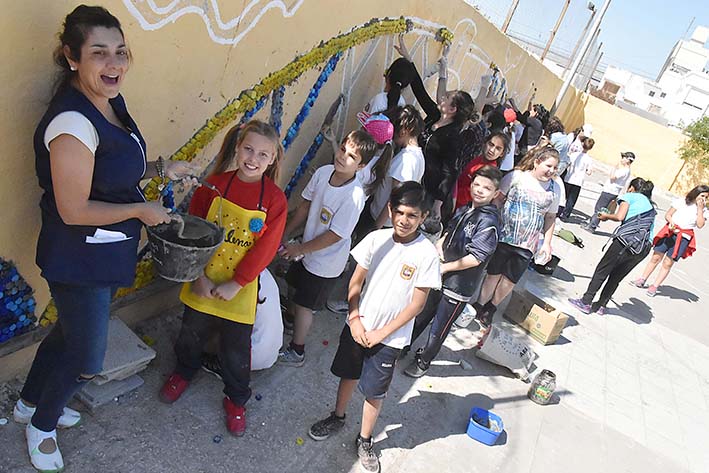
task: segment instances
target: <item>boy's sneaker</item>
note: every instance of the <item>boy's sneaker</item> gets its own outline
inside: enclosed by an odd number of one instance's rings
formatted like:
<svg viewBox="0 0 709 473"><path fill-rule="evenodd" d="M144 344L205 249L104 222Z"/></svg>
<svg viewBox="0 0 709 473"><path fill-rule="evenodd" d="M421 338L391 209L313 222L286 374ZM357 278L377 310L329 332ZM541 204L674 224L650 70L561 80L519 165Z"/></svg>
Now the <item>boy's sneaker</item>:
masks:
<svg viewBox="0 0 709 473"><path fill-rule="evenodd" d="M29 424L36 410L36 407L31 407L26 404L19 398L13 409L13 417L15 422L23 424ZM76 426L81 423L81 415L78 411L65 407L63 410L62 415L58 418L57 428L68 428Z"/></svg>
<svg viewBox="0 0 709 473"><path fill-rule="evenodd" d="M594 234L596 230L592 227L588 225L581 225L581 228L586 231L591 233Z"/></svg>
<svg viewBox="0 0 709 473"><path fill-rule="evenodd" d="M327 308L334 313L343 315L348 314L349 310L349 303L345 300L340 300L334 301L328 300L326 303Z"/></svg>
<svg viewBox="0 0 709 473"><path fill-rule="evenodd" d="M429 368L429 366L424 363L417 355L410 365L404 370L404 374L410 377L415 378L419 378L425 375Z"/></svg>
<svg viewBox="0 0 709 473"><path fill-rule="evenodd" d="M316 441L326 440L330 435L337 432L345 425L346 415L340 418L333 411L328 417L313 424L310 428L308 433L311 438Z"/></svg>
<svg viewBox="0 0 709 473"><path fill-rule="evenodd" d="M171 404L178 400L189 385L189 381L185 379L180 375L174 372L167 380L162 387L159 393L159 398L161 402Z"/></svg>
<svg viewBox="0 0 709 473"><path fill-rule="evenodd" d="M204 352L206 353L202 353L201 360L201 366L203 370L215 376L220 380L222 380L222 371L221 364L219 358L217 354L208 353Z"/></svg>
<svg viewBox="0 0 709 473"><path fill-rule="evenodd" d="M226 416L226 426L229 433L235 436L240 437L244 435L246 429L245 406L235 404L228 396L223 399L223 405Z"/></svg>
<svg viewBox="0 0 709 473"><path fill-rule="evenodd" d="M56 441L56 429L50 432L45 432L38 429L29 422L25 430L28 451L31 462L34 468L43 473L56 473L61 472L64 468L64 464L62 456Z"/></svg>
<svg viewBox="0 0 709 473"><path fill-rule="evenodd" d="M629 281L629 284L638 288L644 289L649 287L648 286L645 280L641 278L640 278L633 280Z"/></svg>
<svg viewBox="0 0 709 473"><path fill-rule="evenodd" d="M279 352L278 359L279 364L287 366L298 367L303 366L304 362L304 354L299 354L291 347L289 347Z"/></svg>
<svg viewBox="0 0 709 473"><path fill-rule="evenodd" d="M651 297L653 297L656 295L658 287L654 285L650 285L647 289L646 294Z"/></svg>
<svg viewBox="0 0 709 473"><path fill-rule="evenodd" d="M373 448L373 443L371 437L368 441L363 439L358 433L356 441L357 452L362 470L371 473L380 473L380 464L378 456Z"/></svg>
<svg viewBox="0 0 709 473"><path fill-rule="evenodd" d="M580 299L568 298L568 302L572 304L572 305L583 313L585 314L589 314L593 311L590 304L586 304Z"/></svg>

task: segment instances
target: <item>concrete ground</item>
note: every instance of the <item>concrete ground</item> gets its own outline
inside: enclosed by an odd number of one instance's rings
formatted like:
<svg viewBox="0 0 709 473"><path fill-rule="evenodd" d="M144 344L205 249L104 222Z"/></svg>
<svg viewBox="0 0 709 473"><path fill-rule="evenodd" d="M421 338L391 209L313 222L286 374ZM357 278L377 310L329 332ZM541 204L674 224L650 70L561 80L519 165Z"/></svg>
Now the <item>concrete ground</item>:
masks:
<svg viewBox="0 0 709 473"><path fill-rule="evenodd" d="M697 255L679 263L654 299L623 282L606 317L579 314L565 302L567 297L583 293L606 240L602 235L590 235L573 224L564 224L586 242L584 250L556 240L553 251L563 259L553 277L529 273L523 283L544 292L547 301L564 309L571 317L558 343L543 347L497 315L494 321L527 341L538 354L536 366L553 370L557 374L559 403L539 407L526 398L528 386L504 369L474 357L478 334L476 324L453 331L428 375L415 381L400 373L410 360L410 356L400 364L376 430L376 448L380 451L383 472L599 472L709 472L709 333L701 306L709 291L702 265L709 261L709 234L700 230ZM361 411L361 396L354 396L345 430L327 441L314 442L306 435L309 426L332 410L337 380L328 372L344 317L325 312L318 314L309 342L306 365L301 369L275 367L254 376L252 387L262 400L252 399L248 405L248 429L245 438L230 438L223 425L221 382L207 374L200 374L180 400L171 406L158 403L156 393L174 365L172 348L179 326L179 312L143 323L138 331L155 339L158 356L144 373L145 386L86 417L82 426L58 434L69 472L222 472L241 471L266 472L358 472L353 444ZM22 428L11 421L0 429L0 471L18 473L35 471L29 466ZM468 414L473 405L492 410L503 418L505 429L496 446L488 447L465 436ZM577 208L588 215L600 190L598 172L581 195ZM0 417L8 417L20 382L0 386ZM670 200L658 194L655 198L663 215ZM464 371L457 362L465 358L474 369ZM608 222L600 228L606 233L614 227ZM636 277L642 265L631 274Z"/></svg>

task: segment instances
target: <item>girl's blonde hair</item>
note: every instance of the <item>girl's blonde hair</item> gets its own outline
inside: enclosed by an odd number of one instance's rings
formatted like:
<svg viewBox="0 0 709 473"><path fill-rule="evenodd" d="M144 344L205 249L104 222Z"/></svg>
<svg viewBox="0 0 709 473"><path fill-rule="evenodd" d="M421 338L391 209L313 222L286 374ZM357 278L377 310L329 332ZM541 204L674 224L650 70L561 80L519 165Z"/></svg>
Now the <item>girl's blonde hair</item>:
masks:
<svg viewBox="0 0 709 473"><path fill-rule="evenodd" d="M214 169L212 173L214 175L226 172L235 162L236 155L236 151L250 131L271 140L275 148L275 160L269 165L264 174L272 180L277 181L279 173L280 165L283 159L284 152L280 138L274 127L266 123L259 120L252 120L243 125L237 125L233 127L226 133L221 147L217 155Z"/></svg>
<svg viewBox="0 0 709 473"><path fill-rule="evenodd" d="M529 150L516 167L516 169L523 171L528 171L534 169L534 165L552 158L557 160L557 163L560 160L559 153L552 144L546 144L548 145L534 147Z"/></svg>

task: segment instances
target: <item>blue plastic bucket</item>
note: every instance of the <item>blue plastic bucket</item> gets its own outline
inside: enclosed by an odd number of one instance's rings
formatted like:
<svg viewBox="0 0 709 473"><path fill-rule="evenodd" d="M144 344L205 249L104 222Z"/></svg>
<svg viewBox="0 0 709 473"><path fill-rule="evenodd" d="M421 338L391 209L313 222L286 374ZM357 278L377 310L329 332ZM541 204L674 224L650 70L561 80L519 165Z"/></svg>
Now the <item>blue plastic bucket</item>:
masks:
<svg viewBox="0 0 709 473"><path fill-rule="evenodd" d="M494 445L504 429L504 425L502 419L494 413L478 407L473 407L470 413L467 431L468 436L486 445Z"/></svg>

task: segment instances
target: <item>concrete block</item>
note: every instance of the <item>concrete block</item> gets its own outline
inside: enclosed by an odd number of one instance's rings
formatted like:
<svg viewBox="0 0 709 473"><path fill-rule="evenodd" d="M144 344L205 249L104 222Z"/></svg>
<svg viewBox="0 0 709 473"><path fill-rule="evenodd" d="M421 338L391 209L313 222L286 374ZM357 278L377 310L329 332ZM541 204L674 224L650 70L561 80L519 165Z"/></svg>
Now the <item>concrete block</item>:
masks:
<svg viewBox="0 0 709 473"><path fill-rule="evenodd" d="M140 387L145 381L139 375L134 375L124 380L115 380L99 385L92 382L87 384L77 393L75 397L88 407L91 413L94 414L97 408L110 402L117 397L124 395Z"/></svg>
<svg viewBox="0 0 709 473"><path fill-rule="evenodd" d="M156 352L135 335L122 320L112 317L109 324L108 345L104 363L104 369L96 378L95 383L100 385L109 381L124 379L142 369L156 356Z"/></svg>

